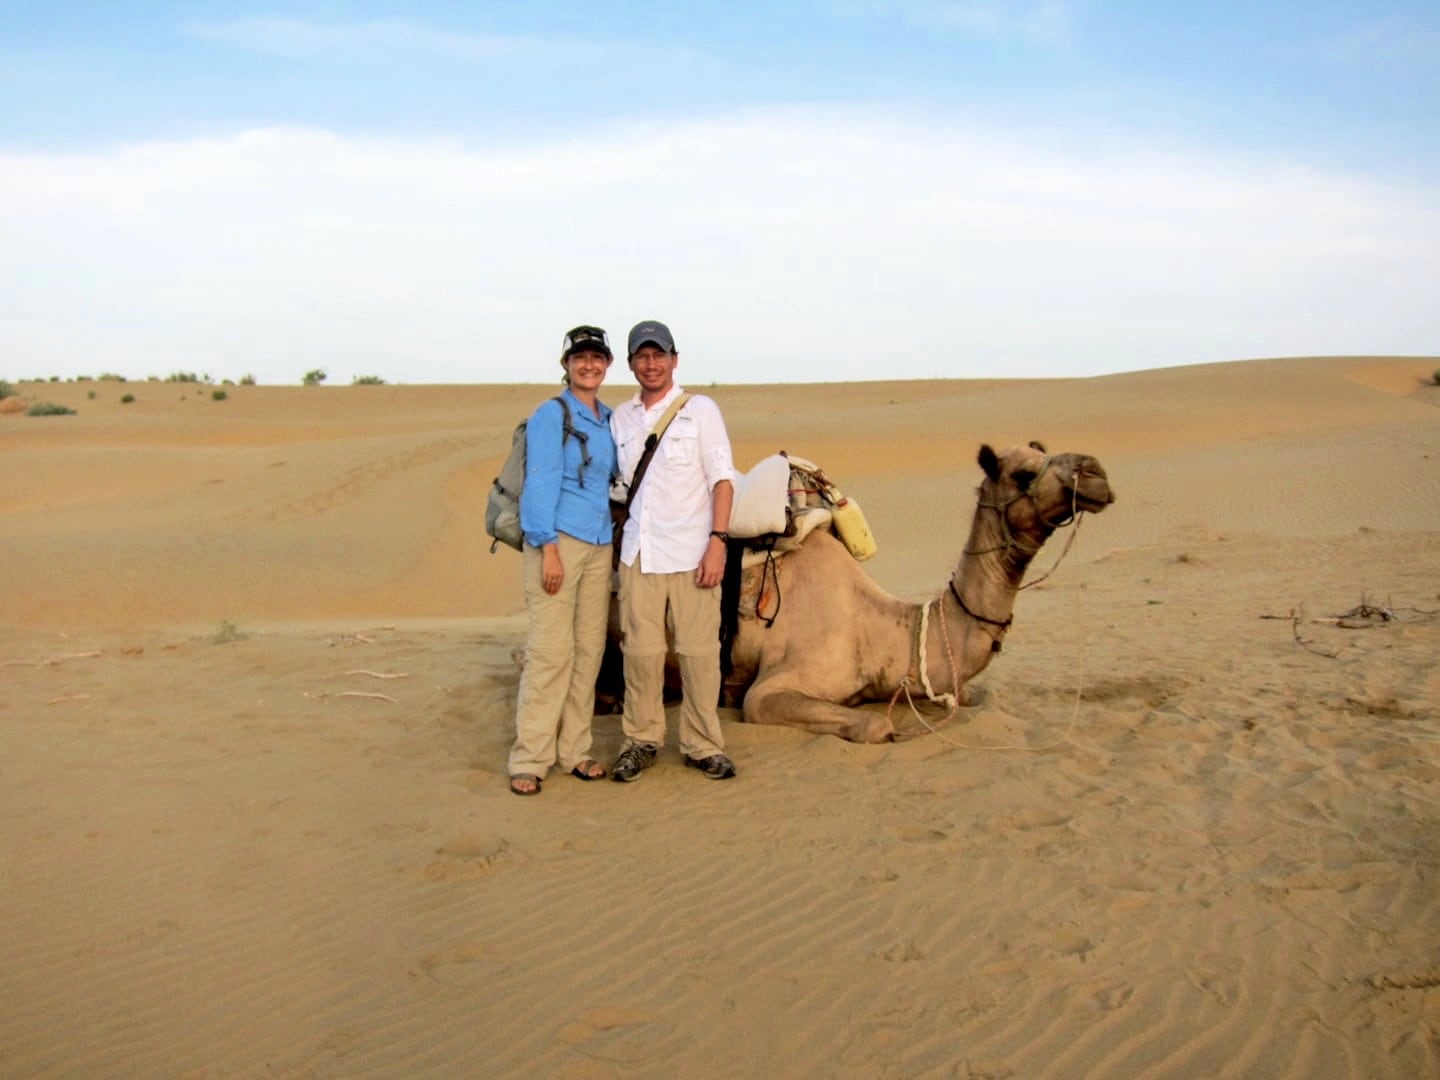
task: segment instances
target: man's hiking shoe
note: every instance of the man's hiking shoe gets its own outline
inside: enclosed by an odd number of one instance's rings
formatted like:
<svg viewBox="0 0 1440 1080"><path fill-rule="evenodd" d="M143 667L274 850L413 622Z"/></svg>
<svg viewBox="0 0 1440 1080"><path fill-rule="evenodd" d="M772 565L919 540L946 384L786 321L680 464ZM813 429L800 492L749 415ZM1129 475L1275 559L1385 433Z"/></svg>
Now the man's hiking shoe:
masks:
<svg viewBox="0 0 1440 1080"><path fill-rule="evenodd" d="M642 771L652 766L656 760L658 748L654 745L643 743L632 743L620 753L611 771L611 779L618 782L631 782L638 779Z"/></svg>
<svg viewBox="0 0 1440 1080"><path fill-rule="evenodd" d="M736 769L732 761L725 754L716 754L711 756L699 759L685 757L685 766L700 769L708 779L719 780L736 777Z"/></svg>

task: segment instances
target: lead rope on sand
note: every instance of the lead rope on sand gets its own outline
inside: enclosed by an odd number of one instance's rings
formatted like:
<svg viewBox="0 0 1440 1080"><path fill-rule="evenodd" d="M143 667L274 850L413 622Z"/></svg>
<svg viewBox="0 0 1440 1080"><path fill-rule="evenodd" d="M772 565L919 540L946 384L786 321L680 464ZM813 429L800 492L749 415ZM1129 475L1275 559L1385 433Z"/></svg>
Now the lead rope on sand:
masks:
<svg viewBox="0 0 1440 1080"><path fill-rule="evenodd" d="M1063 733L1051 742L1037 746L1013 744L972 745L959 742L947 736L920 713L910 693L908 675L901 683L892 697L886 715L888 722L897 699L903 693L912 714L927 731L953 747L970 750L1018 751L1035 753L1048 750L1067 742L1077 722L1083 693L1085 665L1085 636L1082 632L1077 682L1071 716ZM927 635L930 606L939 604L939 597L922 606L917 647L921 684L930 702L947 704L948 708L940 723L948 723L958 709L958 698L954 692L936 696L929 681L925 639ZM1050 576L1069 552L1071 545L1078 534L1082 514L1075 509L1079 496L1072 490L1072 516L1075 526L1060 556L1045 574L1031 584L1036 584ZM940 624L951 672L952 686L959 688L958 668L948 634L948 627L942 614ZM1082 608L1080 593L1077 588L1075 601L1076 625L1080 624Z"/></svg>

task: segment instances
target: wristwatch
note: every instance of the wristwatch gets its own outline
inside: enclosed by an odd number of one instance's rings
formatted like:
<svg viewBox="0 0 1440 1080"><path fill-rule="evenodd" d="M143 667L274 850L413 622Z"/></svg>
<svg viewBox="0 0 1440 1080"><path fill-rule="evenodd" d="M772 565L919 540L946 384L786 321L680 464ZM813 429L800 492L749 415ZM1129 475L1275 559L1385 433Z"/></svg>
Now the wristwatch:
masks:
<svg viewBox="0 0 1440 1080"><path fill-rule="evenodd" d="M722 540L722 542L728 542L730 538L728 532L719 530L711 530L709 536L718 538Z"/></svg>

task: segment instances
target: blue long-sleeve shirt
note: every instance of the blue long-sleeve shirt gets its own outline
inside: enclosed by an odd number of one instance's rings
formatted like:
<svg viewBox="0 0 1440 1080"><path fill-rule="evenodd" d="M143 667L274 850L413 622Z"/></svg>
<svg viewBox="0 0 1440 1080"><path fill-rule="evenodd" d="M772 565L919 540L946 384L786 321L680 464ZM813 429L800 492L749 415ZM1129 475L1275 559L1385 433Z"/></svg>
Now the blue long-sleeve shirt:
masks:
<svg viewBox="0 0 1440 1080"><path fill-rule="evenodd" d="M609 503L609 486L616 472L616 452L609 425L610 409L601 402L599 418L566 388L563 393L570 410L572 428L586 437L563 438L563 414L560 404L552 399L541 404L530 417L526 430L526 472L520 500L520 519L525 541L536 548L555 541L559 532L593 544L610 543L612 531ZM589 462L583 466L583 484L581 466L588 452Z"/></svg>

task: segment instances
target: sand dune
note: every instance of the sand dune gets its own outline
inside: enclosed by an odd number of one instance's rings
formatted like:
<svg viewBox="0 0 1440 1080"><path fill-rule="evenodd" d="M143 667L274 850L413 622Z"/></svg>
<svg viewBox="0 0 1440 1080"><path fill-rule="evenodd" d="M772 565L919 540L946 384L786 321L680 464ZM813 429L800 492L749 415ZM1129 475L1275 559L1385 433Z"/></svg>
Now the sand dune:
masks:
<svg viewBox="0 0 1440 1080"><path fill-rule="evenodd" d="M518 419L549 387L226 388L153 383L18 384L25 396L76 407L76 417L0 416L6 467L0 521L8 572L0 615L0 859L0 1076L309 1076L1420 1077L1440 1072L1440 401L1435 357L1258 360L1075 380L715 388L742 465L782 448L815 460L865 508L882 550L866 568L893 593L922 600L944 584L974 507L976 447L1036 440L1103 460L1120 501L1082 523L1074 547L1049 580L1022 595L1004 652L977 682L979 700L934 734L876 747L725 720L739 779L714 785L681 768L675 748L634 786L550 778L540 799L513 799L502 783L525 620L515 553L485 551L482 498ZM619 746L618 721L597 719L604 757ZM1332 618L1366 603L1394 618ZM619 369L606 399L630 392Z"/></svg>

